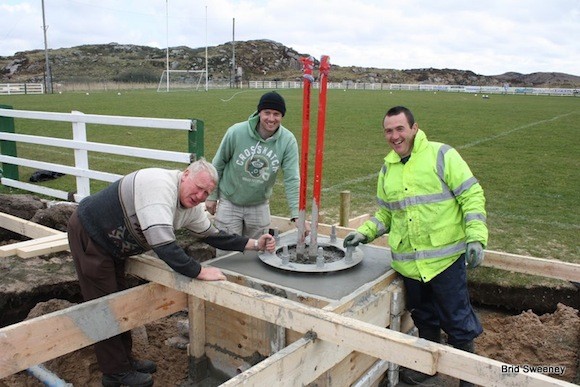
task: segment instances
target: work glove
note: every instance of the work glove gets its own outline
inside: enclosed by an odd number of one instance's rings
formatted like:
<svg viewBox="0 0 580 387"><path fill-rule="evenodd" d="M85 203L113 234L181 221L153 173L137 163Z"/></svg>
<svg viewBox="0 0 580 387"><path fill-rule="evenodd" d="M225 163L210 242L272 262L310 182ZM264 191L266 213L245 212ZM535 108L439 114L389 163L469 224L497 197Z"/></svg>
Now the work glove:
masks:
<svg viewBox="0 0 580 387"><path fill-rule="evenodd" d="M484 256L484 252L482 244L477 241L467 243L466 254L466 263L469 268L474 268L478 266L483 262Z"/></svg>
<svg viewBox="0 0 580 387"><path fill-rule="evenodd" d="M343 247L346 248L350 246L355 247L360 243L366 243L367 239L366 236L358 232L354 231L353 231L346 236L343 243Z"/></svg>

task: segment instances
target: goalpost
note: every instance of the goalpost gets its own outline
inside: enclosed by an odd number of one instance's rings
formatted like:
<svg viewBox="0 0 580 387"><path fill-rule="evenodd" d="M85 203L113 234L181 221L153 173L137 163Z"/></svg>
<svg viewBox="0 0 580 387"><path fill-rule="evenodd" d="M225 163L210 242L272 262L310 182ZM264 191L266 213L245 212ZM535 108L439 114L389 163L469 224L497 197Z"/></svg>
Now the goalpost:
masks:
<svg viewBox="0 0 580 387"><path fill-rule="evenodd" d="M202 80L204 77L206 70L163 70L157 90L157 92L166 92L180 90L192 90L199 91ZM207 83L205 86L205 90L207 90Z"/></svg>

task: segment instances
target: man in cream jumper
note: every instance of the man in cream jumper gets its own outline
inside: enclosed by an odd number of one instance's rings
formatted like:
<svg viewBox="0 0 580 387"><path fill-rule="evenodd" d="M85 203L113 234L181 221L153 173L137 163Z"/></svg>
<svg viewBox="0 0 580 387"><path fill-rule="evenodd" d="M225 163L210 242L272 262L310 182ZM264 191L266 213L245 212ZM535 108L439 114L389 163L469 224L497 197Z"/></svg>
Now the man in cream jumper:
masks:
<svg viewBox="0 0 580 387"><path fill-rule="evenodd" d="M191 163L184 171L151 168L138 170L113 183L105 189L82 200L77 209L71 216L68 226L68 239L83 296L86 302L127 288L124 273L126 257L152 250L175 271L186 276L200 280L222 280L227 279L218 268L201 266L195 259L186 254L176 241L175 230L188 228L192 235L217 248L236 251L253 250L275 251L275 242L272 236L265 234L256 239L226 233L218 230L211 223L201 204L216 187L218 180L217 172L210 162L203 159ZM104 386L153 386L153 379L150 374L157 370L154 362L133 357L130 331L94 344L98 363L103 375L102 382Z"/></svg>

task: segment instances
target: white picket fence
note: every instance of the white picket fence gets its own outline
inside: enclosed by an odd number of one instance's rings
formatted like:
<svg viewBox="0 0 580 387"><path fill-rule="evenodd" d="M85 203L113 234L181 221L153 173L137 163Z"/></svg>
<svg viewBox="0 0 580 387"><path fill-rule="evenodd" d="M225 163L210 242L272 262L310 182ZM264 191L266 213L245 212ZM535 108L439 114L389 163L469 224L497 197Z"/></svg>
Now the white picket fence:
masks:
<svg viewBox="0 0 580 387"><path fill-rule="evenodd" d="M108 182L113 182L119 179L122 175L94 170L90 170L88 152L97 152L134 157L182 163L187 165L197 157L192 153L161 150L146 148L123 146L87 141L86 124L96 124L191 131L196 129L196 121L187 119L174 119L100 115L86 114L76 111L69 113L44 112L6 109L0 108L0 117L8 117L51 121L70 122L72 126L72 139L66 139L11 133L0 131L0 140L10 141L73 149L75 165L69 166L0 154L0 162L3 163L28 167L76 176L76 194L43 186L15 180L4 176L0 177L0 182L4 185L61 199L79 201L90 194L90 179Z"/></svg>
<svg viewBox="0 0 580 387"><path fill-rule="evenodd" d="M479 94L503 94L526 95L576 96L580 96L580 89L556 88L509 87L499 86L474 86L452 85L418 84L400 84L378 83L358 83L350 82L328 82L327 89L360 90L395 91L408 91L447 92ZM254 89L271 89L302 88L303 83L299 81L249 81L249 88ZM312 87L316 89L319 87L318 82L313 82Z"/></svg>
<svg viewBox="0 0 580 387"><path fill-rule="evenodd" d="M560 88L509 87L497 86L475 86L453 85L418 84L363 83L345 81L343 82L329 82L327 86L330 89L357 90L409 91L447 92L481 94L541 95L558 96L580 96L580 89ZM147 88L147 84L121 84L117 83L105 84L94 83L85 85L67 86L59 84L54 88L69 91L100 90L105 91L110 90L138 88L137 89ZM44 86L40 83L5 83L0 85L0 95L13 94L44 94ZM245 81L241 88L247 87L251 89L301 89L304 83L300 81L265 81ZM208 82L208 89L223 89L231 87L230 82ZM319 87L318 81L311 84L314 89ZM157 85L150 85L154 89Z"/></svg>
<svg viewBox="0 0 580 387"><path fill-rule="evenodd" d="M44 85L41 83L0 83L0 95L21 94L44 94Z"/></svg>

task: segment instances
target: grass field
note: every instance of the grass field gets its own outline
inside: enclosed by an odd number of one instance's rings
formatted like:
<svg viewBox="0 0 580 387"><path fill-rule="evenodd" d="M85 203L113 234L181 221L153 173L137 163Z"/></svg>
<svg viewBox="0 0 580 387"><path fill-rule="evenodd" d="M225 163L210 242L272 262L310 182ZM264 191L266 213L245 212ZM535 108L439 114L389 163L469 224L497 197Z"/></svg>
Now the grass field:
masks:
<svg viewBox="0 0 580 387"><path fill-rule="evenodd" d="M420 128L426 132L430 140L448 143L459 151L483 186L487 198L488 225L490 230L489 249L544 258L580 263L580 98L506 95L492 95L485 100L480 95L452 93L328 90L321 215L320 222L338 223L339 194L343 189L352 192L351 217L375 211L376 176L389 149L384 139L381 124L384 112L391 106L404 105L412 109ZM260 96L266 90L220 90L204 92L157 93L149 90L125 91L120 95L114 92L56 94L52 95L0 96L0 103L24 110L69 112L73 110L94 114L179 118L197 118L205 121L205 157L211 160L226 129L232 124L246 119L254 109ZM172 131L89 126L89 140L187 152L185 134ZM99 154L91 157L91 168L123 174L136 169L149 166L184 167ZM16 132L70 138L70 124L16 119ZM301 133L302 90L280 90L287 102L287 114L282 123L294 132L300 145ZM72 156L60 149L22 144L18 146L19 156L67 164L72 163ZM313 90L312 100L310 187L312 181L317 115L317 90ZM272 201L273 215L288 216L283 186L279 183ZM67 176L44 184L61 189L74 190L73 177ZM27 180L31 172L22 167L21 180ZM16 192L6 187L0 187L0 193Z"/></svg>

